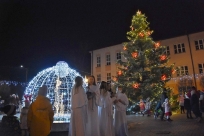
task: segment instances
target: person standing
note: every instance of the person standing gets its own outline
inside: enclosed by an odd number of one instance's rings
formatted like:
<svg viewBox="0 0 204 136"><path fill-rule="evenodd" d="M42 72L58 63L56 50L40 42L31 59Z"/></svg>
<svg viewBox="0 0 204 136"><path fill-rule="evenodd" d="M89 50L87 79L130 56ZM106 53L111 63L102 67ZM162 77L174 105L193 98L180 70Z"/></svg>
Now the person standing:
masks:
<svg viewBox="0 0 204 136"><path fill-rule="evenodd" d="M151 102L148 100L150 100L149 96L146 100L145 107L145 111L143 113L142 111L143 117L146 112L148 117L149 115L150 117L150 112Z"/></svg>
<svg viewBox="0 0 204 136"><path fill-rule="evenodd" d="M126 109L129 103L128 99L125 93L125 89L123 89L123 91L121 87L118 87L118 90L116 96L116 100L114 101L115 105L115 111L114 124L113 122L115 129L115 136L128 136L127 122L126 115Z"/></svg>
<svg viewBox="0 0 204 136"><path fill-rule="evenodd" d="M0 123L0 136L21 136L21 130L19 121L17 117L15 116L16 112L16 106L14 105L7 105L5 106L0 108L0 111L4 112L7 115L4 115L1 122Z"/></svg>
<svg viewBox="0 0 204 136"><path fill-rule="evenodd" d="M47 96L47 87L48 86L44 85L43 86L39 88L38 95L36 99L30 106L28 111L27 122L28 128L30 135L31 136L45 136L49 135L52 126L54 113L50 101L46 96Z"/></svg>
<svg viewBox="0 0 204 136"><path fill-rule="evenodd" d="M185 108L187 112L186 111L187 119L193 119L193 118L191 114L191 105L190 101L191 95L190 96L188 92L186 96L186 98L184 100L184 108Z"/></svg>
<svg viewBox="0 0 204 136"><path fill-rule="evenodd" d="M172 121L170 118L170 117L172 114L170 104L168 98L166 98L164 104L163 102L162 107L166 108L165 109L165 114L167 118L167 121Z"/></svg>
<svg viewBox="0 0 204 136"><path fill-rule="evenodd" d="M181 112L180 110L181 114L184 113L185 115L184 104L184 95L182 93L179 97L179 104L180 108Z"/></svg>
<svg viewBox="0 0 204 136"><path fill-rule="evenodd" d="M71 95L72 93L71 102L71 117L69 131L69 136L88 136L87 134L87 130L86 126L87 122L87 97L84 88L82 87L83 81L82 77L78 76L75 79L75 84L72 90Z"/></svg>
<svg viewBox="0 0 204 136"><path fill-rule="evenodd" d="M145 109L145 105L143 100L141 98L140 101L139 105L140 109L140 113L142 114Z"/></svg>
<svg viewBox="0 0 204 136"><path fill-rule="evenodd" d="M100 136L99 123L98 111L98 107L100 104L100 92L98 87L95 82L95 78L94 76L90 76L88 79L88 92L92 94L91 97L88 98L88 116L87 131L87 135L90 136Z"/></svg>
<svg viewBox="0 0 204 136"><path fill-rule="evenodd" d="M167 97L166 88L164 88L162 93L161 96L161 104L163 104L164 103L166 98L169 98ZM166 108L162 107L162 113L160 117L161 121L162 119L162 122L165 114L165 109Z"/></svg>
<svg viewBox="0 0 204 136"><path fill-rule="evenodd" d="M201 113L199 109L199 98L197 94L196 95L196 90L192 90L191 93L191 100L190 98L191 102L190 100L191 104L191 107L193 112L196 117L197 119L198 117L198 122L201 122L202 118Z"/></svg>
<svg viewBox="0 0 204 136"><path fill-rule="evenodd" d="M20 124L22 132L22 136L29 136L29 134L27 124L27 116L30 104L30 102L29 101L25 101L25 106L21 109L20 120Z"/></svg>
<svg viewBox="0 0 204 136"><path fill-rule="evenodd" d="M113 121L113 111L112 109L113 105L113 101L115 97L113 98L110 97L110 92L107 91L106 86L106 82L102 81L100 87L100 92L101 106L99 108L99 113L100 135L103 136L114 136Z"/></svg>

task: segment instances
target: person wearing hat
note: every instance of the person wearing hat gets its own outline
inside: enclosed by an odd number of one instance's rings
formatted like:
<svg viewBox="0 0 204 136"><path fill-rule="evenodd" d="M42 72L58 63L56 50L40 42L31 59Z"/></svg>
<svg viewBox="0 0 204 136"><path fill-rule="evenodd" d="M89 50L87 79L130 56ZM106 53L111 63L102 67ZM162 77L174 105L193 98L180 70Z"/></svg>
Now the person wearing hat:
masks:
<svg viewBox="0 0 204 136"><path fill-rule="evenodd" d="M27 126L30 133L30 136L45 136L49 135L52 126L54 113L52 107L52 106L49 99L46 97L47 93L47 86L43 85L43 86L39 88L38 95L36 99L30 106L28 111L27 122Z"/></svg>
<svg viewBox="0 0 204 136"><path fill-rule="evenodd" d="M0 107L0 111L4 112L7 115L4 115L0 124L0 135L3 136L20 136L21 134L21 130L19 122L16 116L14 116L16 113L16 106L14 105L7 105L5 106L1 108Z"/></svg>

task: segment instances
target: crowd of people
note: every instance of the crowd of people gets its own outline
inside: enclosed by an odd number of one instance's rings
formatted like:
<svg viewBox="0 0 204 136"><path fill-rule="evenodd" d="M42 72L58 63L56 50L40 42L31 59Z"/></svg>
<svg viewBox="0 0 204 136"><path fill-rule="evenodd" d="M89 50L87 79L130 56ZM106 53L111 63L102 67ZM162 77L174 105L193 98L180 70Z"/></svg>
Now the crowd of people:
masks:
<svg viewBox="0 0 204 136"><path fill-rule="evenodd" d="M103 81L101 82L100 86L96 85L94 76L90 76L88 82L88 88L83 88L83 78L79 76L75 78L75 83L72 89L71 106L71 116L69 128L69 136L128 136L127 122L126 117L126 110L128 103L128 99L123 88L119 87L118 86L117 93L114 93L111 89L111 84ZM50 134L53 122L54 112L50 100L46 97L48 92L47 86L43 85L43 86L39 88L38 95L36 98L36 100L31 103L30 99L26 99L24 106L21 110L20 121L15 115L17 111L17 104L12 97L10 104L0 108L0 111L4 112L7 115L4 115L0 124L0 135L9 136L47 136Z"/></svg>
<svg viewBox="0 0 204 136"><path fill-rule="evenodd" d="M126 110L128 103L128 97L124 94L125 90L120 87L119 86L116 95L111 91L110 84L102 81L99 88L96 84L94 76L89 76L87 91L86 92L82 86L82 77L76 77L75 84L72 90L72 98L71 102L72 108L70 124L69 131L69 136L127 136L128 134L126 115ZM115 107L114 109L113 111L113 107Z"/></svg>

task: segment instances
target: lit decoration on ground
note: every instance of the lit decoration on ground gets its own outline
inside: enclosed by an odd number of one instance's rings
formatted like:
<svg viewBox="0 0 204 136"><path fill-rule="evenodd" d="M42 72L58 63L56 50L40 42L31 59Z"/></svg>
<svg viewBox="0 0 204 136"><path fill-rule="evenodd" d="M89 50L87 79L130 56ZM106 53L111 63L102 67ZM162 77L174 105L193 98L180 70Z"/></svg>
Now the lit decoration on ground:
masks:
<svg viewBox="0 0 204 136"><path fill-rule="evenodd" d="M131 53L132 57L135 58L138 56L138 52L135 52Z"/></svg>
<svg viewBox="0 0 204 136"><path fill-rule="evenodd" d="M74 84L75 78L75 77L80 76L80 74L74 70L69 67L67 63L63 61L59 61L55 66L48 68L40 72L31 80L26 88L24 96L25 95L32 95L31 100L32 103L36 98L38 93L39 86L40 87L45 84L48 88L48 94L47 96L50 100L52 105L55 112L54 119L56 121L62 121L66 122L69 121L71 108L71 101L70 103L71 95L71 90ZM85 81L84 83L84 88L85 86Z"/></svg>
<svg viewBox="0 0 204 136"><path fill-rule="evenodd" d="M160 43L158 42L156 43L155 44L155 48L158 48L160 45Z"/></svg>
<svg viewBox="0 0 204 136"><path fill-rule="evenodd" d="M162 81L166 80L166 75L163 74L161 77L161 80L164 80Z"/></svg>
<svg viewBox="0 0 204 136"><path fill-rule="evenodd" d="M161 59L162 61L166 59L166 55L161 55L160 57L160 61Z"/></svg>
<svg viewBox="0 0 204 136"><path fill-rule="evenodd" d="M133 89L134 87L135 89L139 88L139 84L138 83L134 83L133 85Z"/></svg>

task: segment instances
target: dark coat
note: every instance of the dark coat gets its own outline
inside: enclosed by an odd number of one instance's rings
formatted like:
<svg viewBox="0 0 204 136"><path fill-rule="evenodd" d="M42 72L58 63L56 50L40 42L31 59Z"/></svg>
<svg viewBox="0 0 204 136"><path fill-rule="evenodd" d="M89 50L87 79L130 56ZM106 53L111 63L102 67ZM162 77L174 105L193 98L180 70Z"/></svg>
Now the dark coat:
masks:
<svg viewBox="0 0 204 136"><path fill-rule="evenodd" d="M166 98L168 98L166 93L164 91L161 96L161 104L163 104L164 103Z"/></svg>
<svg viewBox="0 0 204 136"><path fill-rule="evenodd" d="M184 101L184 106L186 110L191 110L191 106L190 99L185 98Z"/></svg>
<svg viewBox="0 0 204 136"><path fill-rule="evenodd" d="M198 112L199 110L199 99L197 95L198 94L193 94L191 97L191 107L193 112Z"/></svg>

